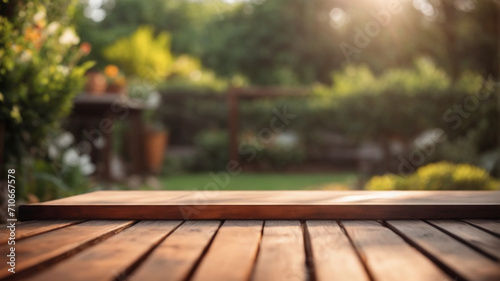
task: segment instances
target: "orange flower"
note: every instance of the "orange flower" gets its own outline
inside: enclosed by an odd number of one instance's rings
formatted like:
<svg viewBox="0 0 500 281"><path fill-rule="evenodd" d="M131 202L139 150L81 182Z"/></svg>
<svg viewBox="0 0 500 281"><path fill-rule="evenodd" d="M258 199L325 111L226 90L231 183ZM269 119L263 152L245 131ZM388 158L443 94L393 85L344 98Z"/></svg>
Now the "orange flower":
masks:
<svg viewBox="0 0 500 281"><path fill-rule="evenodd" d="M80 50L83 55L88 55L91 51L91 45L87 42L83 42L80 46Z"/></svg>
<svg viewBox="0 0 500 281"><path fill-rule="evenodd" d="M113 65L109 65L105 67L104 72L106 76L110 78L114 78L118 76L119 72L119 70L117 66Z"/></svg>
<svg viewBox="0 0 500 281"><path fill-rule="evenodd" d="M34 29L30 27L27 27L25 30L25 34L24 39L27 41L34 43L35 46L38 50L41 46L42 42L41 33L39 29L38 28Z"/></svg>
<svg viewBox="0 0 500 281"><path fill-rule="evenodd" d="M126 84L126 79L123 77L118 77L115 79L114 80L112 84L116 85L123 86Z"/></svg>

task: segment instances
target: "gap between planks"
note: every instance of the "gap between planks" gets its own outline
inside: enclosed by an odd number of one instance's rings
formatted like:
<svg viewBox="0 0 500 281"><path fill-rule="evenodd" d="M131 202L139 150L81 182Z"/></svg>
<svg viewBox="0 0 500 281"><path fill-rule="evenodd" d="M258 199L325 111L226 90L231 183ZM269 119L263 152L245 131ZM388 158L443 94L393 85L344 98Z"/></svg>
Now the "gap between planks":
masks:
<svg viewBox="0 0 500 281"><path fill-rule="evenodd" d="M453 278L459 280L474 280L495 281L500 280L500 265L479 252L430 224L423 221L418 221L394 220L392 221L386 221L387 226L439 266Z"/></svg>
<svg viewBox="0 0 500 281"><path fill-rule="evenodd" d="M58 263L58 262L76 254L89 247L100 242L133 225L134 221L90 221L66 227L34 236L16 243L16 255L17 259L16 268L16 273L12 275L7 269L7 264L0 264L0 278L6 278L19 279L29 274ZM8 245L0 246L0 252L7 252Z"/></svg>
<svg viewBox="0 0 500 281"><path fill-rule="evenodd" d="M23 239L44 233L77 224L85 222L85 220L76 221L62 220L57 220L45 221L41 220L37 221L15 222L15 236L17 242ZM10 235L10 231L7 227L9 223L2 226L0 233L0 245L7 244Z"/></svg>

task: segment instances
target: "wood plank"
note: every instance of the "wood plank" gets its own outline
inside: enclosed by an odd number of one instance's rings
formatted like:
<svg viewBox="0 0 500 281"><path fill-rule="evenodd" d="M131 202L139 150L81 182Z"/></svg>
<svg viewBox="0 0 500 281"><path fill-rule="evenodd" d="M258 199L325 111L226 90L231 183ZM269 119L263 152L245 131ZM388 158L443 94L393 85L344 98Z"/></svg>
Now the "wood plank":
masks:
<svg viewBox="0 0 500 281"><path fill-rule="evenodd" d="M98 191L30 205L153 205L178 204L195 205L200 203L225 205L271 204L309 204L313 205L332 204L354 204L359 203L372 204L376 203L419 204L467 204L476 203L497 205L500 200L500 191L323 191L319 190L305 191L164 191L131 191Z"/></svg>
<svg viewBox="0 0 500 281"><path fill-rule="evenodd" d="M492 234L500 237L500 221L492 220L463 220L468 223L480 228Z"/></svg>
<svg viewBox="0 0 500 281"><path fill-rule="evenodd" d="M315 220L306 221L306 226L307 240L309 241L312 254L312 259L314 268L314 272L317 281L342 280L370 280L361 262L347 237L336 222L331 220L327 221Z"/></svg>
<svg viewBox="0 0 500 281"><path fill-rule="evenodd" d="M53 221L37 221L15 222L15 240L18 241L22 239L61 228L83 222L81 221L55 220ZM0 245L6 244L8 240L10 235L10 231L7 227L9 224L2 226L0 232Z"/></svg>
<svg viewBox="0 0 500 281"><path fill-rule="evenodd" d="M158 280L168 280L173 281L182 280L186 280L201 257L204 251L210 243L220 224L220 221L187 221L180 226L155 249L130 277L129 280L136 280L140 281L145 280L151 281Z"/></svg>
<svg viewBox="0 0 500 281"><path fill-rule="evenodd" d="M181 223L181 221L141 221L116 235L70 258L58 263L47 270L25 279L33 281L71 280L76 281L97 280L108 281L123 278L129 273L132 267L136 264L155 246Z"/></svg>
<svg viewBox="0 0 500 281"><path fill-rule="evenodd" d="M393 280L398 281L403 280L407 281L416 280L449 280L445 273L435 265L422 254L408 244L394 232L375 221L341 221L342 224L366 265L375 280Z"/></svg>
<svg viewBox="0 0 500 281"><path fill-rule="evenodd" d="M255 219L259 220L272 219L470 219L479 218L483 219L500 218L500 191L209 191L204 192L194 191L101 191L47 202L20 206L20 215L22 220L43 219L206 219Z"/></svg>
<svg viewBox="0 0 500 281"><path fill-rule="evenodd" d="M25 271L36 269L38 267L42 268L49 264L75 253L97 241L104 239L118 232L131 225L134 221L89 221L42 234L19 241L16 245L16 269L16 278ZM0 263L0 278L8 277L11 273L7 271L8 267L7 263ZM7 253L11 246L3 245L0 248L0 253Z"/></svg>
<svg viewBox="0 0 500 281"><path fill-rule="evenodd" d="M420 221L388 221L387 224L392 228L414 244L418 248L432 258L437 263L449 271L454 273L455 277L467 280L500 280L500 265L477 252L427 223Z"/></svg>
<svg viewBox="0 0 500 281"><path fill-rule="evenodd" d="M306 266L306 258L304 244L304 239L300 223L299 221L280 221L270 220L265 222L263 235L256 263L255 270L253 274L253 281L284 280L296 280L294 281L308 280L308 276Z"/></svg>
<svg viewBox="0 0 500 281"><path fill-rule="evenodd" d="M210 281L214 280L237 281L248 281L256 258L261 236L263 221L246 220L238 221L225 221L218 231L216 236L207 253L196 270L191 281Z"/></svg>
<svg viewBox="0 0 500 281"><path fill-rule="evenodd" d="M464 222L451 220L430 220L429 223L448 233L450 235L462 241L497 261L500 261L500 238L494 236L482 230Z"/></svg>

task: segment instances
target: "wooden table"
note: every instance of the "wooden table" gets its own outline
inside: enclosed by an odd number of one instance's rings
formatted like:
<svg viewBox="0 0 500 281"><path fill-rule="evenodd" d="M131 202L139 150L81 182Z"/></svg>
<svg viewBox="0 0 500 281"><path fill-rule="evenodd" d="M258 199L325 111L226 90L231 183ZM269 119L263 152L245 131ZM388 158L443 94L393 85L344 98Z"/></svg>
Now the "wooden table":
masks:
<svg viewBox="0 0 500 281"><path fill-rule="evenodd" d="M1 263L0 278L33 280L272 280L500 280L500 192L398 192L274 191L264 192L246 191L195 192L175 191L109 191L97 192L39 204L21 206L20 216L27 221L17 224L16 243L16 274L9 273L5 262ZM8 251L6 227L0 243L3 253ZM179 210L188 207L198 211L186 213Z"/></svg>
<svg viewBox="0 0 500 281"><path fill-rule="evenodd" d="M148 108L144 102L132 99L126 96L117 94L104 94L98 95L84 94L80 94L73 101L74 105L70 119L71 118L81 123L83 129L77 135L77 140L79 144L89 143L92 148L91 154L94 161L99 161L102 165L102 169L98 171L98 175L102 180L113 181L114 179L111 172L111 164L113 149L113 132L116 121L126 121L129 127L129 141L134 145L129 150L132 166L131 173L142 175L147 172L144 158L143 139L144 125L142 119L142 112ZM104 138L104 146L100 148L96 146L96 139L100 136Z"/></svg>

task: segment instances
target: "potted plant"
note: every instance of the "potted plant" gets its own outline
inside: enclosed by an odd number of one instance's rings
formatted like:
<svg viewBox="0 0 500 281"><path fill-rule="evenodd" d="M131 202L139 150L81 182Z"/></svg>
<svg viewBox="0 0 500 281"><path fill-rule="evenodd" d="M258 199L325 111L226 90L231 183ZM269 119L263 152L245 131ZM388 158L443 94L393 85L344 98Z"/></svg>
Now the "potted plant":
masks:
<svg viewBox="0 0 500 281"><path fill-rule="evenodd" d="M148 108L143 115L147 127L143 133L145 147L143 149L148 170L153 173L157 173L161 170L164 155L168 139L168 131L162 125L159 119L157 108L160 102L160 94L155 91L157 85L166 78L171 70L173 60L170 51L170 35L164 32L160 32L156 37L152 27L143 26L138 28L135 32L128 37L121 38L104 50L104 56L111 62L119 66L131 78L128 93L132 99L141 99L146 103ZM108 74L114 74L119 72L111 68ZM141 50L134 52L130 50ZM139 132L132 132L136 134Z"/></svg>
<svg viewBox="0 0 500 281"><path fill-rule="evenodd" d="M165 153L168 143L168 129L163 124L160 119L160 115L158 111L159 106L161 103L161 97L159 93L154 91L150 92L146 100L146 105L148 108L144 113L143 118L146 124L144 133L145 155L146 164L149 171L155 174L159 173L162 167Z"/></svg>
<svg viewBox="0 0 500 281"><path fill-rule="evenodd" d="M120 71L118 67L114 65L107 65L104 70L105 77L107 80L107 86L106 91L107 93L118 94L122 94L120 95L126 94L126 81L125 77Z"/></svg>
<svg viewBox="0 0 500 281"><path fill-rule="evenodd" d="M168 145L168 131L164 128L158 128L147 126L144 136L145 150L145 158L147 167L150 172L157 174L160 172L163 165L164 158L166 149Z"/></svg>
<svg viewBox="0 0 500 281"><path fill-rule="evenodd" d="M85 85L85 92L92 95L100 95L105 93L106 92L107 84L106 77L101 73L97 71L89 71L85 74L87 79Z"/></svg>

